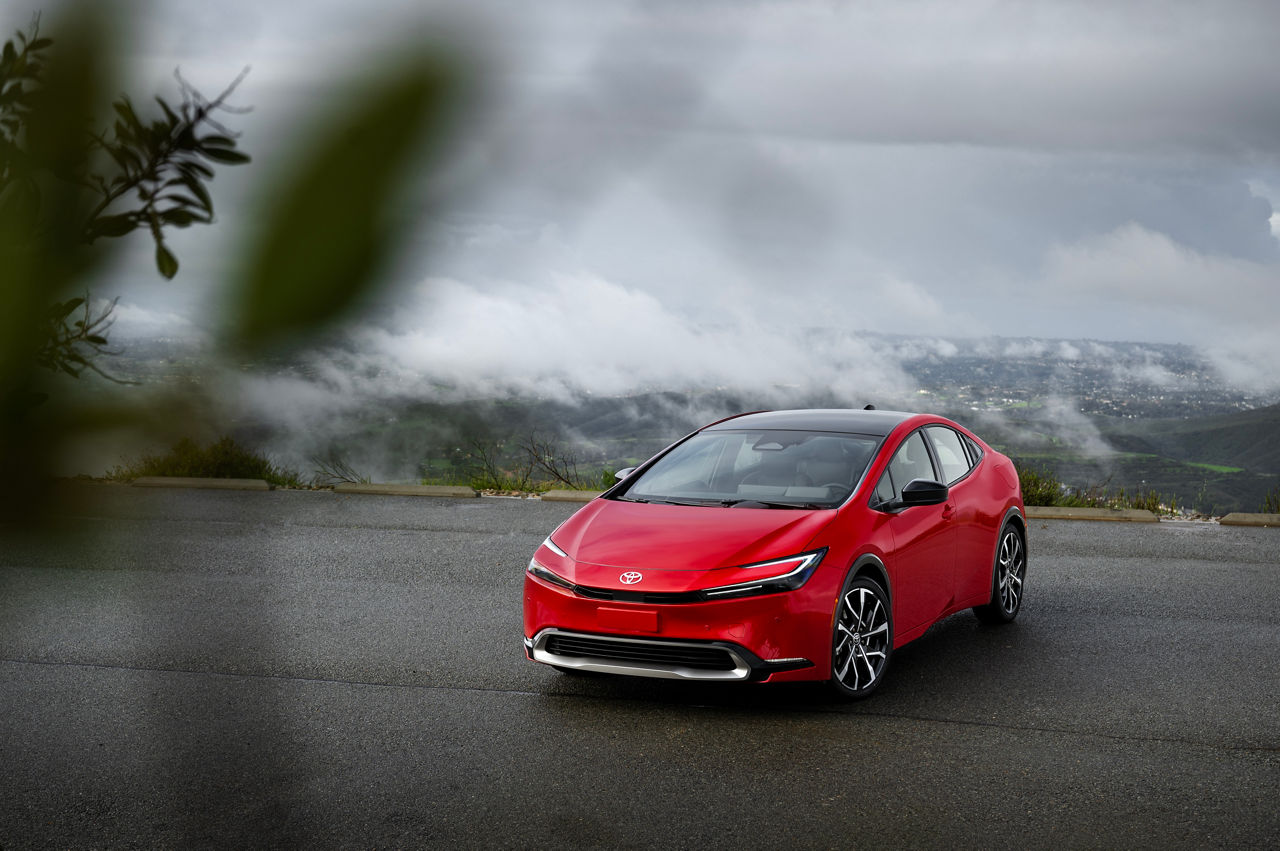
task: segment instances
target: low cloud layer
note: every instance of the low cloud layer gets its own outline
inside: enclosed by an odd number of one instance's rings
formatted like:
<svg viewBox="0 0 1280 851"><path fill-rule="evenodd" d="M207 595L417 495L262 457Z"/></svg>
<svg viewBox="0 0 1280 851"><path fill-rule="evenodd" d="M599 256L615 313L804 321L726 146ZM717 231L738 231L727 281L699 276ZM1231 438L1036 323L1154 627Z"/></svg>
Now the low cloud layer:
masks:
<svg viewBox="0 0 1280 851"><path fill-rule="evenodd" d="M396 288L333 349L314 354L301 373L253 378L235 393L254 411L283 398L298 429L377 400L518 394L554 398L698 387L741 389L776 404L821 393L835 404L859 404L914 392L900 366L906 354L956 355L966 340L1012 357L1036 349L1072 364L1117 341L1188 345L1208 354L1221 381L1266 394L1280 392L1272 354L1280 316L1280 118L1280 78L1273 72L1280 8L1267 1L1086 3L899 2L629 3L375 0L359 6L327 0L304 7L231 0L214 12L194 0L156 3L138 49L140 86L168 81L175 65L211 91L251 64L236 100L255 109L235 122L255 163L213 185L220 223L173 235L184 268L176 282L158 282L146 240L130 245L94 295L121 296L116 332L122 336L198 336L234 272L235 234L250 231L253 190L283 161L301 112L332 97L340 71L368 61L389 33L450 33L490 70L443 182L457 188L441 215L420 225L397 268ZM1159 386L1176 379L1156 360L1117 364L1116 378ZM870 334L910 335L909 345L871 342ZM12 8L11 25L26 26L30 3Z"/></svg>

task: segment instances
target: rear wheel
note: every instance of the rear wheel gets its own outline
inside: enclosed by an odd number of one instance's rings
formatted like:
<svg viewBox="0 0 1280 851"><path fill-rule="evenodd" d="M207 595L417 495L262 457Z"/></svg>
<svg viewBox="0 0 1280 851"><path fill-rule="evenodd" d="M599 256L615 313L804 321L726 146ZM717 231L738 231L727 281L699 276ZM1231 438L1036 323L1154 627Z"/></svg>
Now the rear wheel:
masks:
<svg viewBox="0 0 1280 851"><path fill-rule="evenodd" d="M879 584L865 577L851 577L846 583L837 603L833 633L831 683L838 694L845 698L858 699L869 696L879 685L885 675L892 650L893 634L892 616L887 593Z"/></svg>
<svg viewBox="0 0 1280 851"><path fill-rule="evenodd" d="M973 608L975 615L984 622L996 624L1012 622L1016 618L1022 603L1026 566L1026 552L1024 538L1019 528L1013 524L1006 524L1001 531L993 573L992 594L989 603Z"/></svg>

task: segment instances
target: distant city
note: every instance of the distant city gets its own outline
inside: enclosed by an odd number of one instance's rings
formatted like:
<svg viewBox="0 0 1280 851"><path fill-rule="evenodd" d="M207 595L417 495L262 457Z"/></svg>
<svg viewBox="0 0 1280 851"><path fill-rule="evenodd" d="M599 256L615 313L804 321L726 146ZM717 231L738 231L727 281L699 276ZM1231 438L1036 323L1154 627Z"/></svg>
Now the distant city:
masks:
<svg viewBox="0 0 1280 851"><path fill-rule="evenodd" d="M1266 393L1230 385L1200 352L1186 345L1021 338L956 339L863 334L918 384L914 395L928 398L891 400L924 409L985 411L1027 407L1047 398L1070 400L1080 413L1125 419L1201 417L1255 409L1280 402L1280 393ZM197 381L205 352L191 341L168 338L137 338L117 347L120 353L103 363L108 372L120 378L144 384ZM316 368L306 357L240 366L261 374L281 373L305 379L314 375ZM660 392L659 388L645 387L644 392Z"/></svg>

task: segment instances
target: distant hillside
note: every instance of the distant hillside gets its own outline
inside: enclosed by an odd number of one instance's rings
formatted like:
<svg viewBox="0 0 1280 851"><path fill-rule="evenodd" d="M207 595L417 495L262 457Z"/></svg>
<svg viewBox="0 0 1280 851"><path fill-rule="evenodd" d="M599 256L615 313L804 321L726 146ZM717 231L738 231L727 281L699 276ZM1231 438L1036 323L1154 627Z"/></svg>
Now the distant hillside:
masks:
<svg viewBox="0 0 1280 851"><path fill-rule="evenodd" d="M1209 417L1182 419L1102 421L1103 436L1119 451L1154 455L1197 463L1239 468L1256 473L1280 473L1280 404L1263 408Z"/></svg>

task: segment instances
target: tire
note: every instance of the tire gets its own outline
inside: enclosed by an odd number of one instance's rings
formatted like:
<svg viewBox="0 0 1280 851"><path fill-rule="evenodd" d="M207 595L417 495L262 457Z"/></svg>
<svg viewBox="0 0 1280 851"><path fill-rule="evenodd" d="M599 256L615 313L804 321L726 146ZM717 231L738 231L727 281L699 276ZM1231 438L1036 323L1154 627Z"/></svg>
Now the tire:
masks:
<svg viewBox="0 0 1280 851"><path fill-rule="evenodd" d="M867 577L851 577L846 582L837 602L833 623L831 685L839 696L846 699L861 699L869 696L881 683L887 670L893 646L893 620L888 594L881 585Z"/></svg>
<svg viewBox="0 0 1280 851"><path fill-rule="evenodd" d="M1026 548L1023 533L1015 524L1008 523L1002 528L998 541L992 576L992 588L990 601L985 605L974 607L973 612L982 622L992 624L1004 624L1012 622L1018 615L1022 604L1026 569Z"/></svg>

